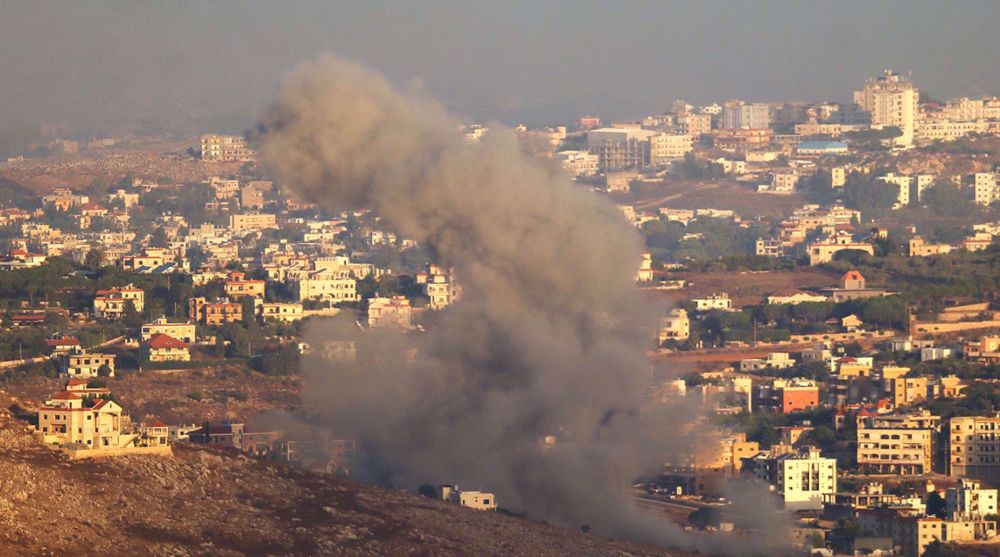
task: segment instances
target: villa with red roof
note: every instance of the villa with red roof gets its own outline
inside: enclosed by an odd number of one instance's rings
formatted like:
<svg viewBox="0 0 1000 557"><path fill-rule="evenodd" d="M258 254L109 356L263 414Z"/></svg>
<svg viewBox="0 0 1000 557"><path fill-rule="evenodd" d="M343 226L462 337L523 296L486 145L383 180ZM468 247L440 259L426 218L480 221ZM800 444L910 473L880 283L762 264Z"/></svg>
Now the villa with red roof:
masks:
<svg viewBox="0 0 1000 557"><path fill-rule="evenodd" d="M163 333L154 333L144 345L144 353L148 361L153 362L180 361L190 361L190 354L187 343Z"/></svg>

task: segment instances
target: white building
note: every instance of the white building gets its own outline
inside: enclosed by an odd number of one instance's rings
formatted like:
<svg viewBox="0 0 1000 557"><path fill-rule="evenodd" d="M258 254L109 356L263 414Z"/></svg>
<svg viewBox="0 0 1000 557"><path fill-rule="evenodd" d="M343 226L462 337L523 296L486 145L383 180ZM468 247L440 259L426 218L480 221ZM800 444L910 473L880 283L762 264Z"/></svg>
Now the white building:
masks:
<svg viewBox="0 0 1000 557"><path fill-rule="evenodd" d="M997 513L998 489L982 489L980 482L967 479L960 478L956 487L947 489L945 498L947 517L951 521L972 520L978 520Z"/></svg>
<svg viewBox="0 0 1000 557"><path fill-rule="evenodd" d="M863 110L871 114L872 127L880 128L890 126L899 128L903 134L893 141L896 146L907 147L912 145L915 135L919 102L919 91L910 80L887 69L882 76L868 80L862 90L854 92L854 103Z"/></svg>
<svg viewBox="0 0 1000 557"><path fill-rule="evenodd" d="M822 509L824 495L836 493L837 479L836 459L822 457L819 449L807 446L800 453L777 456L777 480L776 489L782 496L786 508L795 510L804 509Z"/></svg>
<svg viewBox="0 0 1000 557"><path fill-rule="evenodd" d="M908 176L897 175L893 173L889 173L877 179L886 183L895 185L898 189L897 194L897 200L893 207L895 209L901 208L910 204L910 193L912 178Z"/></svg>
<svg viewBox="0 0 1000 557"><path fill-rule="evenodd" d="M590 176L595 175L598 171L598 167L599 157L595 154L586 151L578 150L569 150L556 153L556 159L564 170L572 176Z"/></svg>
<svg viewBox="0 0 1000 557"><path fill-rule="evenodd" d="M727 293L713 293L711 295L699 298L694 298L691 300L695 305L697 311L719 310L732 311L732 302Z"/></svg>

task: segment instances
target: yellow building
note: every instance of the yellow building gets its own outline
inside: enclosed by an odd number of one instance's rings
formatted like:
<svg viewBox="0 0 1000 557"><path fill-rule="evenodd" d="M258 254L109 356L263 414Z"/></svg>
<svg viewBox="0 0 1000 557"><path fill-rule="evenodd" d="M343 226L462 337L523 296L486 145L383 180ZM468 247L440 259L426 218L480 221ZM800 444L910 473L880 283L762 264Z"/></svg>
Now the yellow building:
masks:
<svg viewBox="0 0 1000 557"><path fill-rule="evenodd" d="M89 392L81 394L67 390L52 397L39 409L37 430L42 434L46 442L63 446L90 448L109 448L123 446L125 438L121 434L122 408L113 401L100 396L111 393L105 389L98 393Z"/></svg>
<svg viewBox="0 0 1000 557"><path fill-rule="evenodd" d="M151 362L185 361L190 361L190 352L186 343L163 333L154 333L144 347L144 354L147 360Z"/></svg>
<svg viewBox="0 0 1000 557"><path fill-rule="evenodd" d="M97 377L101 368L106 365L109 370L109 376L114 376L115 366L115 356L112 354L90 353L83 350L69 353L65 356L64 367L65 373L72 378L86 378Z"/></svg>
<svg viewBox="0 0 1000 557"><path fill-rule="evenodd" d="M904 406L927 400L928 381L926 377L915 377L909 378L904 376L890 379L884 379L885 389L894 406L898 408Z"/></svg>
<svg viewBox="0 0 1000 557"><path fill-rule="evenodd" d="M259 315L263 320L268 321L293 322L303 318L303 305L300 303L282 303L276 302L274 303L263 303L258 306Z"/></svg>
<svg viewBox="0 0 1000 557"><path fill-rule="evenodd" d="M953 477L961 477L985 480L996 483L1000 481L1000 415L988 416L954 417L949 420L948 429L948 449L947 454L948 474Z"/></svg>
<svg viewBox="0 0 1000 557"><path fill-rule="evenodd" d="M242 236L249 232L267 229L277 228L275 215L264 213L250 213L246 214L236 214L230 215L229 222L229 228L232 233Z"/></svg>
<svg viewBox="0 0 1000 557"><path fill-rule="evenodd" d="M936 435L940 428L940 417L931 415L927 411L917 414L900 414L865 416L858 416L857 442L857 465L868 473L907 475L920 475L932 472L932 461Z"/></svg>

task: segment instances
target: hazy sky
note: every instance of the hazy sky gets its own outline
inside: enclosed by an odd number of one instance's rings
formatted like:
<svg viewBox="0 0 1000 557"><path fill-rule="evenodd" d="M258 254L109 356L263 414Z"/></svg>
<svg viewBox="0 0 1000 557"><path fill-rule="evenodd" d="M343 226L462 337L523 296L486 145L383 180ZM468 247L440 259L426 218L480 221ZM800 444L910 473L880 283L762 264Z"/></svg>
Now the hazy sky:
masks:
<svg viewBox="0 0 1000 557"><path fill-rule="evenodd" d="M237 131L250 125L273 94L281 76L298 62L326 50L366 63L400 82L417 79L454 111L473 118L536 124L562 122L584 112L622 118L661 111L678 97L697 104L737 97L753 100L844 100L867 77L889 67L911 72L918 86L935 96L1000 94L1000 1L727 1L639 2L527 1L390 2L373 1L216 1L178 2L0 0L0 140L37 130L40 122L63 122L74 128L161 128L202 131L218 127Z"/></svg>

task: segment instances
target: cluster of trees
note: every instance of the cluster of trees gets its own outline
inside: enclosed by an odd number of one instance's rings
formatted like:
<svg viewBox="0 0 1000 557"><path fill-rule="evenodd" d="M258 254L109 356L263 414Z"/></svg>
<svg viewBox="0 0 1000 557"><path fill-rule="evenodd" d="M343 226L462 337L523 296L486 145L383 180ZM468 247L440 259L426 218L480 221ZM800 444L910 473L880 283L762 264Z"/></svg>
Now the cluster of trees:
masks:
<svg viewBox="0 0 1000 557"><path fill-rule="evenodd" d="M689 222L687 226L679 222L663 218L645 223L642 228L646 246L657 261L688 261L703 262L732 257L744 257L754 253L756 239L767 235L767 231L759 227L743 228L727 219L700 217Z"/></svg>
<svg viewBox="0 0 1000 557"><path fill-rule="evenodd" d="M725 177L726 174L722 165L714 162L707 161L703 162L698 160L692 152L687 152L682 161L673 164L670 173L672 178L683 180L715 180Z"/></svg>
<svg viewBox="0 0 1000 557"><path fill-rule="evenodd" d="M1000 267L1000 249L993 247L986 250L971 253L962 251L931 257L905 257L863 258L855 262L835 261L823 266L840 274L852 269L858 269L870 282L892 284L912 301L966 295L980 297L986 292L1000 290L1000 275L995 270Z"/></svg>

